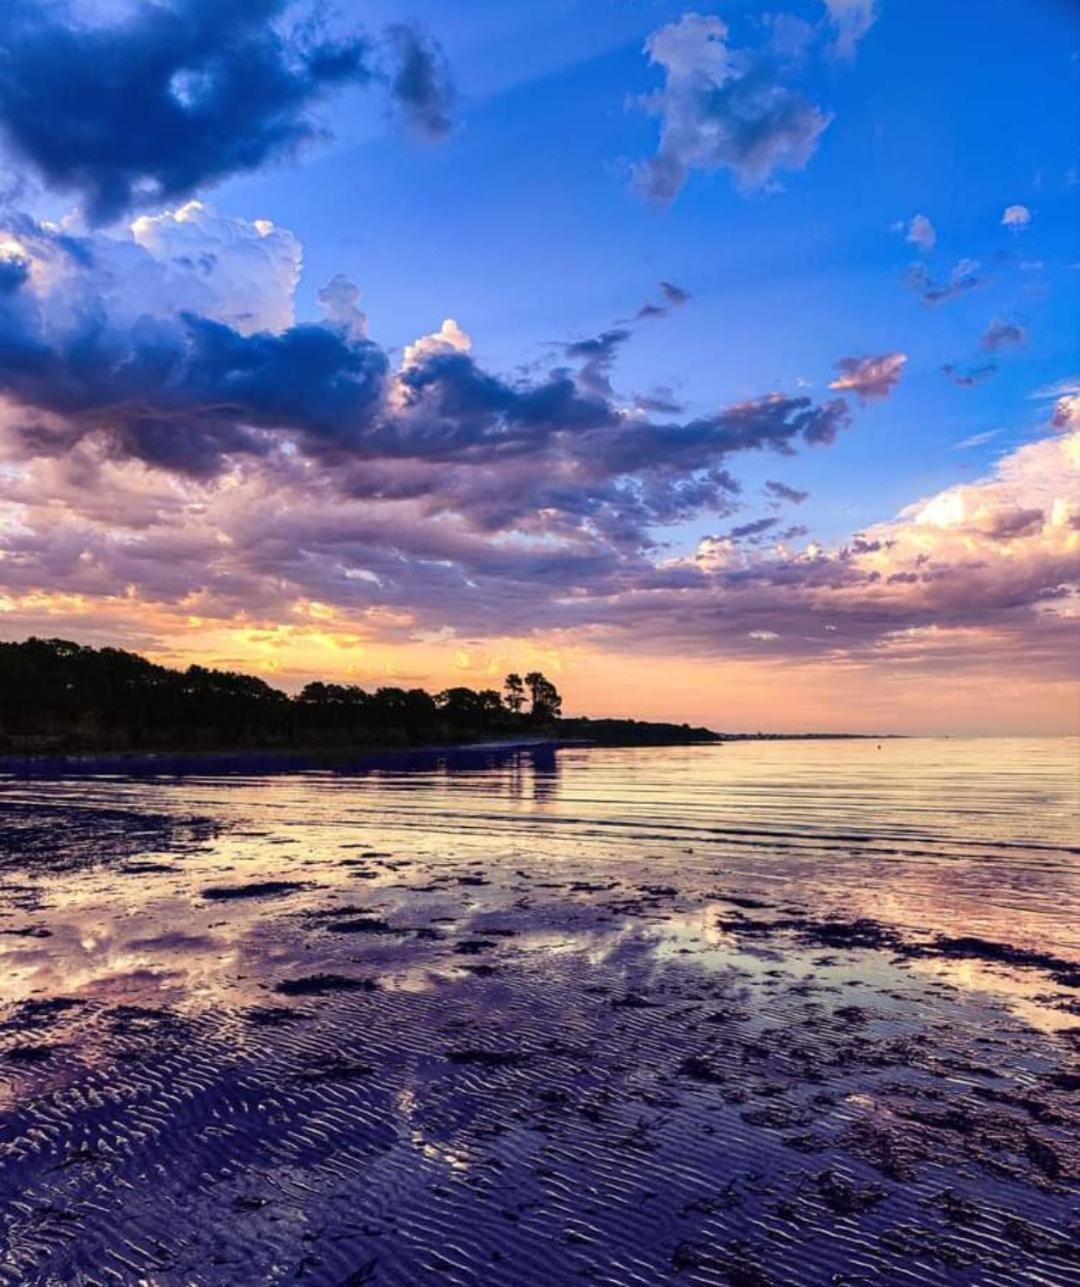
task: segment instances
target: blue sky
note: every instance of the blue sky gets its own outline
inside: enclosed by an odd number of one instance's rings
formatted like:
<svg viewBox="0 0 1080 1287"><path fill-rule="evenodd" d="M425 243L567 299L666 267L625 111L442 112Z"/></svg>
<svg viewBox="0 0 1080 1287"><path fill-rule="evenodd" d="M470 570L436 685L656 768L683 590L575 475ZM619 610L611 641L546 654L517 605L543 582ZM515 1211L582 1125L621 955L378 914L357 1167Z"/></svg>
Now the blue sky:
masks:
<svg viewBox="0 0 1080 1287"><path fill-rule="evenodd" d="M862 411L858 428L829 451L780 465L788 481L811 490L814 533L834 539L976 470L1032 432L1041 417L1029 394L1069 372L1075 340L1076 185L1077 13L1067 3L886 3L853 62L810 59L798 82L835 115L806 169L782 175L783 191L741 196L727 172L695 175L670 207L652 208L629 189L629 166L655 147L656 123L632 104L660 81L642 53L648 33L684 12L680 4L610 3L412 5L447 49L461 96L460 126L443 146L403 148L379 104L358 93L332 111L337 143L306 161L302 178L286 167L231 182L214 197L219 207L263 214L296 231L306 250L300 309L312 313L318 285L340 270L362 285L373 332L388 345L402 344L452 315L473 335L478 351L501 370L550 357L544 341L581 338L632 312L663 277L693 292L692 306L642 332L619 362L624 382L636 389L672 385L700 409L805 379L820 391L838 354L902 349L910 355L901 386L888 402ZM965 256L981 261L990 276L985 288L929 309L899 279L918 254L892 226L920 212L931 218L939 240L930 261L946 270ZM979 333L994 316L1022 319L1030 334L1027 349L1006 358L995 378L973 388L956 388L940 371L944 362L976 362ZM717 6L738 43L759 44L769 6ZM1032 209L1032 223L1021 235L1000 227L1003 208L1016 202ZM774 460L746 460L739 475L748 481L777 472ZM364 16L401 17L396 4L364 9ZM957 453L956 443L989 432L986 444ZM820 4L787 6L818 23Z"/></svg>

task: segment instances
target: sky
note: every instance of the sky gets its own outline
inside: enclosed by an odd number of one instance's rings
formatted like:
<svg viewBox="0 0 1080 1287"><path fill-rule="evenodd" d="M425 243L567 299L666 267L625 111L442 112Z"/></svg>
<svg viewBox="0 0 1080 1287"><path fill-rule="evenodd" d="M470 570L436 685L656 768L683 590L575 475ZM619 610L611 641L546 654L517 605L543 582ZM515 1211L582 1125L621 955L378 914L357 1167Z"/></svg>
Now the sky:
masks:
<svg viewBox="0 0 1080 1287"><path fill-rule="evenodd" d="M377 685L498 687L506 671L540 668L557 682L568 712L684 720L730 731L1080 732L1080 366L1077 328L1080 10L1066 0L808 0L687 6L660 0L374 0L326 6L285 0L9 1L0 11L0 638L47 636L129 648L171 665L208 664L254 672L291 691L314 676Z"/></svg>

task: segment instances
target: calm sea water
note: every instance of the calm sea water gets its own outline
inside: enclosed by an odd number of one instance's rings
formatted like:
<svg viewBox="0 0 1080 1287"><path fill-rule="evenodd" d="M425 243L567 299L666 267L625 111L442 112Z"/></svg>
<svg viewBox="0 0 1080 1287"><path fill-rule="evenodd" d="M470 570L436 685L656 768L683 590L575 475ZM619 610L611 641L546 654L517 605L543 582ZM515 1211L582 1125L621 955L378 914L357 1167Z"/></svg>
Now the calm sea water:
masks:
<svg viewBox="0 0 1080 1287"><path fill-rule="evenodd" d="M288 837L330 837L359 827L384 845L512 857L515 851L547 853L554 867L569 854L587 855L600 866L648 851L682 855L687 875L722 858L725 868L768 887L796 882L834 903L844 901L925 927L985 933L1006 932L1009 939L1076 951L1080 946L1080 738L1058 739L910 739L890 741L785 741L652 749L488 748L368 758L343 767L271 772L207 772L71 775L49 779L0 776L0 804L50 810L119 808L211 817L229 827L280 827ZM262 863L272 875L273 852Z"/></svg>

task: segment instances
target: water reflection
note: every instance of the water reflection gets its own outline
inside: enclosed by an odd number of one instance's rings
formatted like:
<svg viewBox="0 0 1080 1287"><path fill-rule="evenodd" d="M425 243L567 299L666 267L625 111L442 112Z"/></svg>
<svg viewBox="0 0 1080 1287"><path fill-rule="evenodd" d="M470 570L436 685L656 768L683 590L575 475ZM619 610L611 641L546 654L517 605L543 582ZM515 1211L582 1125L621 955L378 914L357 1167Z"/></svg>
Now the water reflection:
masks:
<svg viewBox="0 0 1080 1287"><path fill-rule="evenodd" d="M483 969L487 948L473 961L454 953L454 938L481 937L508 914L521 941L501 940L504 955L550 935L549 945L608 955L644 943L655 958L690 957L703 968L718 968L748 947L716 927L726 907L711 900L721 885L769 917L787 908L874 918L918 939L963 935L1076 957L1078 741L887 743L880 754L864 743L771 743L645 751L610 751L535 745L405 751L329 763L234 758L196 761L68 767L45 783L43 764L0 780L0 811L18 819L18 828L0 828L0 862L21 876L0 893L0 958L12 999L59 990L184 993L193 1004L248 1002L286 966L369 968L406 986L428 986L429 978ZM940 961L933 968L971 989L996 986L1027 1007L1049 990L1045 980L999 967ZM203 889L271 881L296 886L284 896L210 903ZM336 906L376 918L400 934L334 931L318 914ZM94 846L94 818L102 819L101 844Z"/></svg>

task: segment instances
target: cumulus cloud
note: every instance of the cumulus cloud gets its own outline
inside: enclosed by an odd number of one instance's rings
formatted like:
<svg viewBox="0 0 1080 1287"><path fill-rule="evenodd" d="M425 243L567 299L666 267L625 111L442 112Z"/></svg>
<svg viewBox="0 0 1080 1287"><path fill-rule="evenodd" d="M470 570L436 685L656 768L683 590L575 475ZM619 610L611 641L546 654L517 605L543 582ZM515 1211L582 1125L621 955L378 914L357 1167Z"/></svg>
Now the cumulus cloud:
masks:
<svg viewBox="0 0 1080 1287"><path fill-rule="evenodd" d="M847 357L840 358L835 365L839 375L828 385L831 389L854 392L864 401L886 398L898 384L907 355L899 351L875 356Z"/></svg>
<svg viewBox="0 0 1080 1287"><path fill-rule="evenodd" d="M687 420L673 407L622 398L612 386L614 361L631 332L618 327L562 347L562 364L535 378L510 380L484 369L471 352L471 339L452 318L405 348L398 362L369 336L357 286L340 275L319 292L323 323L295 323L290 309L300 250L288 235L266 223L224 220L203 206L190 205L173 214L138 220L124 234L76 236L24 217L12 218L1 242L20 266L0 304L0 395L10 403L16 455L59 458L83 446L198 480L223 476L243 459L281 462L283 451L331 471L339 491L353 499L409 499L430 515L461 515L485 533L520 528L562 536L585 533L624 548L648 545L652 526L678 521L706 508L724 513L737 486L724 465L729 456L752 449L791 454L798 445L825 445L850 422L846 404L772 393ZM686 294L668 282L662 296L675 306Z"/></svg>
<svg viewBox="0 0 1080 1287"><path fill-rule="evenodd" d="M987 326L980 337L979 348L985 354L993 355L987 360L961 365L950 362L942 366L943 373L955 384L961 387L973 387L991 378L999 369L997 355L1008 348L1023 346L1027 341L1027 332L1021 325L994 319Z"/></svg>
<svg viewBox="0 0 1080 1287"><path fill-rule="evenodd" d="M783 82L783 68L766 52L753 53L729 47L727 24L717 17L689 13L650 34L645 47L649 60L664 71L664 87L640 100L644 109L660 119L660 142L655 156L634 168L636 188L649 199L664 203L673 200L693 171L730 170L740 188L749 191L766 186L780 169L803 169L831 118Z"/></svg>
<svg viewBox="0 0 1080 1287"><path fill-rule="evenodd" d="M854 58L858 44L871 28L876 20L876 0L825 0L829 20L835 32L834 49L837 56L846 59Z"/></svg>
<svg viewBox="0 0 1080 1287"><path fill-rule="evenodd" d="M283 330L293 322L292 302L302 266L301 245L292 233L265 220L250 221L222 216L206 204L192 201L173 211L139 217L131 225L132 242L148 252L151 260L130 255L116 284L131 297L131 311L160 309L164 306L210 315L246 335L261 330Z"/></svg>
<svg viewBox="0 0 1080 1287"><path fill-rule="evenodd" d="M269 311L267 290L227 266L205 272L196 258L181 264L170 252L172 228L164 236L164 258L157 258L155 238L72 237L25 218L12 221L9 235L32 263L29 283L0 302L0 394L46 417L26 432L40 449L62 449L90 432L107 436L118 451L196 474L214 473L228 453L262 453L259 430L290 429L311 450L356 447L380 403L387 364L385 354L372 343L327 326L291 325L279 331L249 329L258 310ZM196 312L190 298L211 289L214 272L227 290L215 306ZM259 230L230 227L244 245Z"/></svg>
<svg viewBox="0 0 1080 1287"><path fill-rule="evenodd" d="M351 339L364 339L367 335L367 317L360 307L361 291L348 277L339 273L318 291L318 302L328 324L342 329Z"/></svg>
<svg viewBox="0 0 1080 1287"><path fill-rule="evenodd" d="M930 219L922 214L916 214L906 226L906 241L917 246L921 250L927 253L933 249L937 241L936 231Z"/></svg>
<svg viewBox="0 0 1080 1287"><path fill-rule="evenodd" d="M1001 219L1001 225L1015 232L1021 231L1027 228L1032 220L1032 214L1029 208L1021 204L1013 204L1004 209Z"/></svg>
<svg viewBox="0 0 1080 1287"><path fill-rule="evenodd" d="M467 353L472 349L472 338L461 328L454 318L445 318L438 331L419 338L404 348L402 365L405 369L418 367L426 358L440 354Z"/></svg>
<svg viewBox="0 0 1080 1287"><path fill-rule="evenodd" d="M395 24L389 28L387 34L395 63L391 82L394 99L406 122L415 132L426 138L437 141L449 134L453 127L453 113L456 97L447 61L439 44L415 24Z"/></svg>

